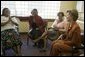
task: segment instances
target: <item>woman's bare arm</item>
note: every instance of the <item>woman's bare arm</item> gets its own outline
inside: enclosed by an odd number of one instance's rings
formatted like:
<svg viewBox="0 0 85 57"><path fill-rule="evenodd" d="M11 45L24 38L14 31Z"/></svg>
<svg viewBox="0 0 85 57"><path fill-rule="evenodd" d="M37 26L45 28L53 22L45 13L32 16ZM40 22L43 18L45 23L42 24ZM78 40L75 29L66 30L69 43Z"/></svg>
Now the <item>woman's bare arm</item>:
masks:
<svg viewBox="0 0 85 57"><path fill-rule="evenodd" d="M10 22L10 18L9 20L5 22L1 22L1 26L3 26Z"/></svg>

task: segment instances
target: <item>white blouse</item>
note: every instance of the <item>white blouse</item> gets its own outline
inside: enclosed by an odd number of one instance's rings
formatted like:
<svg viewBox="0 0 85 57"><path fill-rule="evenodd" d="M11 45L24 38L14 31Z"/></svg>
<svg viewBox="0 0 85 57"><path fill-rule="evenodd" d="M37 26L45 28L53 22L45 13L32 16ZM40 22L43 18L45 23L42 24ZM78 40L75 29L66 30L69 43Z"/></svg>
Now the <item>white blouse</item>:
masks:
<svg viewBox="0 0 85 57"><path fill-rule="evenodd" d="M59 19L56 19L53 23L51 27L53 28L58 27L56 28L63 28L65 23L67 22L66 18L64 17L63 19L65 20L59 23L57 23ZM55 26L55 27L54 27L54 26Z"/></svg>
<svg viewBox="0 0 85 57"><path fill-rule="evenodd" d="M10 22L3 26L1 26L1 31L3 31L9 29L15 29L16 31L16 25L14 24L10 21ZM9 17L1 16L1 23L4 23L8 21L9 19ZM16 18L17 17L13 17L11 20L17 24L19 24Z"/></svg>

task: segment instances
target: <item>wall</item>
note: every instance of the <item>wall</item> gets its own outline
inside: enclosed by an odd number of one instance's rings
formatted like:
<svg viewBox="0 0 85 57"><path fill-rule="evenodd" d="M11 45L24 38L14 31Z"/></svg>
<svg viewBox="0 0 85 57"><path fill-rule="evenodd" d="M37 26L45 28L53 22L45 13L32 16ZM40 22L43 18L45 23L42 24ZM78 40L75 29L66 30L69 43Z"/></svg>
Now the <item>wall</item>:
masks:
<svg viewBox="0 0 85 57"><path fill-rule="evenodd" d="M71 9L76 9L76 7L77 1L61 1L60 10L61 11L65 13L66 13L66 10ZM20 24L19 28L19 32L28 32L29 28L29 23L25 21L21 21ZM84 30L84 21L83 23L79 21L77 21L79 24L82 30ZM53 21L49 21L48 19L48 27L50 27L52 25Z"/></svg>
<svg viewBox="0 0 85 57"><path fill-rule="evenodd" d="M71 9L76 9L76 7L77 1L61 1L60 7L60 11L64 12L65 15L66 11L66 10ZM51 26L53 22L48 22L48 27L50 27Z"/></svg>
<svg viewBox="0 0 85 57"><path fill-rule="evenodd" d="M65 15L66 11L67 10L72 9L76 9L77 3L77 1L61 1L60 10L60 11L64 12ZM78 18L77 22L79 25L83 33L84 31L84 12L79 12L79 20ZM79 8L81 8L80 6ZM79 1L78 0L78 2L79 2Z"/></svg>
<svg viewBox="0 0 85 57"><path fill-rule="evenodd" d="M65 13L67 13L65 12L69 9L76 9L76 7L77 1L61 1L60 7L60 11L61 11Z"/></svg>
<svg viewBox="0 0 85 57"><path fill-rule="evenodd" d="M29 23L25 21L20 21L19 30L19 32L28 32L29 28Z"/></svg>

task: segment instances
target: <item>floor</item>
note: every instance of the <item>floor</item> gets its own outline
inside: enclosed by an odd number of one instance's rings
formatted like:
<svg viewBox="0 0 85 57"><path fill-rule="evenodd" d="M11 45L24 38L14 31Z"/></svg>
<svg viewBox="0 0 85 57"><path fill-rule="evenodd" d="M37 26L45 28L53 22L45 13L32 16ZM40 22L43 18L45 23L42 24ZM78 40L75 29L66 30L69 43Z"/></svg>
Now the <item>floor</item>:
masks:
<svg viewBox="0 0 85 57"><path fill-rule="evenodd" d="M46 52L40 52L40 49L36 47L33 47L33 42L29 39L29 44L27 45L27 35L21 35L21 39L23 43L23 45L21 46L21 53L22 53L22 56L49 56L50 52L51 41L50 40L47 40L47 48L46 48ZM12 56L13 54L12 53L13 51L11 49L6 51L8 57L9 55ZM10 53L11 52L11 53Z"/></svg>
<svg viewBox="0 0 85 57"><path fill-rule="evenodd" d="M40 49L36 47L33 47L33 43L29 38L29 44L27 46L27 35L26 34L22 34L21 36L20 34L21 40L23 43L22 47L21 45L21 50L22 56L49 56L50 54L50 49L52 41L48 40L47 41L47 45L46 52L40 52ZM7 53L6 56L13 56L13 52L10 48L10 50L7 50L6 53ZM84 52L83 50L82 52Z"/></svg>

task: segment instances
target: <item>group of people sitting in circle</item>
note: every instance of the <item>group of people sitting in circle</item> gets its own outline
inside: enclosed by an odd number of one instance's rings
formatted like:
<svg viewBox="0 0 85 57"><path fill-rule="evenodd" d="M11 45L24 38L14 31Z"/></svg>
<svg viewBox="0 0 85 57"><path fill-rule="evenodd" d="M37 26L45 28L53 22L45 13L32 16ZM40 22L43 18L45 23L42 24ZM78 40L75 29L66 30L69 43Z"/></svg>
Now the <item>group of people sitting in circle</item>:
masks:
<svg viewBox="0 0 85 57"><path fill-rule="evenodd" d="M29 34L28 32L29 37L33 40L34 44L33 46L36 47L40 48L41 50L45 49L42 47L44 47L44 43L45 41L43 40L49 38L44 36L49 36L54 34L56 35L59 33L54 33L58 31L64 32L60 35L58 35L60 36L56 38L55 36L56 39L52 41L50 52L49 56L57 56L61 54L59 53L69 53L71 48L73 47L71 46L79 46L81 43L81 37L80 35L81 31L79 26L76 21L77 21L78 17L78 11L75 9L71 10L67 10L66 15L66 17L63 12L60 12L57 14L58 18L56 19L55 20L50 29L52 29L52 31L48 30L46 30L46 24L44 20L43 22L43 20L38 14L38 13L37 9L33 9L31 12L32 15L28 17L29 27ZM16 26L20 25L19 24L16 18L17 17L14 17L10 16L10 10L8 8L4 8L2 12L1 19L1 45L2 55L4 52L3 53L4 49L12 48L16 53L16 57L17 55L21 55L21 47L22 43L19 36L19 32L17 32Z"/></svg>

